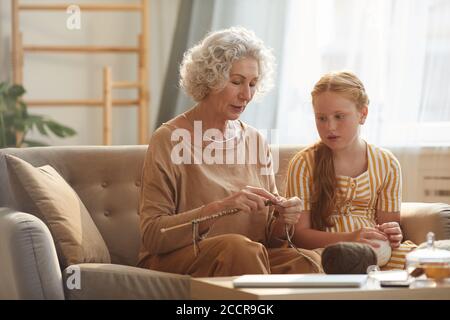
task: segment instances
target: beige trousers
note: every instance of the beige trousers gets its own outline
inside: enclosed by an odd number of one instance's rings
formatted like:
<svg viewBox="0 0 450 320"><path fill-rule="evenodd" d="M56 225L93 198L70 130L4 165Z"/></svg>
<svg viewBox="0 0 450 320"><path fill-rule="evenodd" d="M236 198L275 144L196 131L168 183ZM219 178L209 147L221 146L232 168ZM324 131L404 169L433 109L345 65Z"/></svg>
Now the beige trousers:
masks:
<svg viewBox="0 0 450 320"><path fill-rule="evenodd" d="M199 242L200 251L195 257L193 246L188 246L169 253L150 257L146 264L147 267L153 270L182 274L187 274L196 277L233 276L248 274L263 274L306 273L323 272L322 269L318 270L309 260L300 254L295 249L289 248L267 248L258 242L254 242L244 236L236 234L226 234L205 239ZM321 259L320 252L302 249L298 249L304 254L321 266Z"/></svg>

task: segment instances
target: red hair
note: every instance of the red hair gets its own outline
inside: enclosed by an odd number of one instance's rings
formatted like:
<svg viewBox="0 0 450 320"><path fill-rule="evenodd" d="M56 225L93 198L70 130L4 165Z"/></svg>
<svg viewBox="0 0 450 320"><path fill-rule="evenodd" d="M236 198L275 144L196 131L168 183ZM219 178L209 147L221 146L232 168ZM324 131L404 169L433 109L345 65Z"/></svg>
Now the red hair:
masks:
<svg viewBox="0 0 450 320"><path fill-rule="evenodd" d="M321 230L325 230L327 226L332 228L333 224L330 218L337 205L337 199L336 195L337 183L332 151L324 142L319 142L314 147L315 160L313 172L313 186L312 191L311 214L312 225L314 229ZM362 82L353 73L344 71L325 74L316 84L311 94L313 105L317 96L325 92L334 92L340 94L354 102L359 110L369 105L369 100Z"/></svg>

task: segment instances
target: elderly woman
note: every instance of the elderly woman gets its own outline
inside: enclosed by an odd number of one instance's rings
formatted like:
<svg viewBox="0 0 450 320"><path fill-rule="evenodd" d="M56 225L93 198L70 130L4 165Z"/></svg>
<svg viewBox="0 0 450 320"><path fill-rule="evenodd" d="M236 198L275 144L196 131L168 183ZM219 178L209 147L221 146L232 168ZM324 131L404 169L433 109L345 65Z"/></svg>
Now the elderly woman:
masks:
<svg viewBox="0 0 450 320"><path fill-rule="evenodd" d="M142 242L138 265L149 269L202 277L209 276L229 276L245 274L298 273L321 272L320 255L313 251L290 248L285 243L289 228L297 222L301 211L300 200L296 197L286 199L277 195L269 147L258 131L238 119L256 93L264 92L270 84L274 58L271 53L253 33L243 28L232 28L211 33L201 42L186 52L180 70L182 88L197 102L191 109L169 121L156 130L151 139L146 156L143 172L140 199L140 225ZM199 229L193 231L190 222L195 219L201 219L218 213L224 214L216 219L207 219L194 225ZM197 232L200 240L194 244Z"/></svg>

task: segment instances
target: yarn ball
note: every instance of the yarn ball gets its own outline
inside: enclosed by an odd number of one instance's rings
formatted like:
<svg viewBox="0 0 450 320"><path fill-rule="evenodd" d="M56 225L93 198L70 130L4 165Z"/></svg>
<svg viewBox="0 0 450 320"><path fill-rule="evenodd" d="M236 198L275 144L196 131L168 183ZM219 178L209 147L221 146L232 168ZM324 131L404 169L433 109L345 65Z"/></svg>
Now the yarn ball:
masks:
<svg viewBox="0 0 450 320"><path fill-rule="evenodd" d="M389 262L391 256L392 250L390 244L388 240L372 240L372 239L369 241L377 243L381 246L377 248L372 247L375 252L377 256L377 265L381 267L385 265Z"/></svg>
<svg viewBox="0 0 450 320"><path fill-rule="evenodd" d="M322 253L322 266L326 274L366 274L368 266L377 265L377 257L372 247L367 244L352 242L339 242L328 246L327 245Z"/></svg>

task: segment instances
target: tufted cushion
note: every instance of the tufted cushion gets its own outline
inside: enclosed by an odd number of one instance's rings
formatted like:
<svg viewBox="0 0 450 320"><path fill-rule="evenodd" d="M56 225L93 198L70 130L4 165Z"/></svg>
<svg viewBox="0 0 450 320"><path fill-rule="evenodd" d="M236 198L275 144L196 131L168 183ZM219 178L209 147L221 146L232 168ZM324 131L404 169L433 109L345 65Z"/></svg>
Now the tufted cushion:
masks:
<svg viewBox="0 0 450 320"><path fill-rule="evenodd" d="M274 165L274 169L276 184L279 194L284 196L286 184L286 176L290 160L294 157L295 154L302 150L304 146L295 145L277 146L272 145L271 150L273 158Z"/></svg>
<svg viewBox="0 0 450 320"><path fill-rule="evenodd" d="M86 207L108 247L112 263L134 266L137 262L140 241L138 207L138 202L141 173L147 145L135 145L133 146L62 146L0 149L0 177L2 182L0 186L0 206L13 208L19 211L30 212L24 207L27 203L16 203L11 188L13 182L8 182L8 177L5 156L10 154L22 159L36 167L51 165L73 189Z"/></svg>
<svg viewBox="0 0 450 320"><path fill-rule="evenodd" d="M18 158L7 154L6 159L9 177L12 184L14 196L18 203L27 203L27 211L35 215L45 222L51 231L62 267L66 267L72 264L87 262L110 263L110 256L105 243L86 208L72 188L64 180L53 167L48 165L37 168Z"/></svg>

